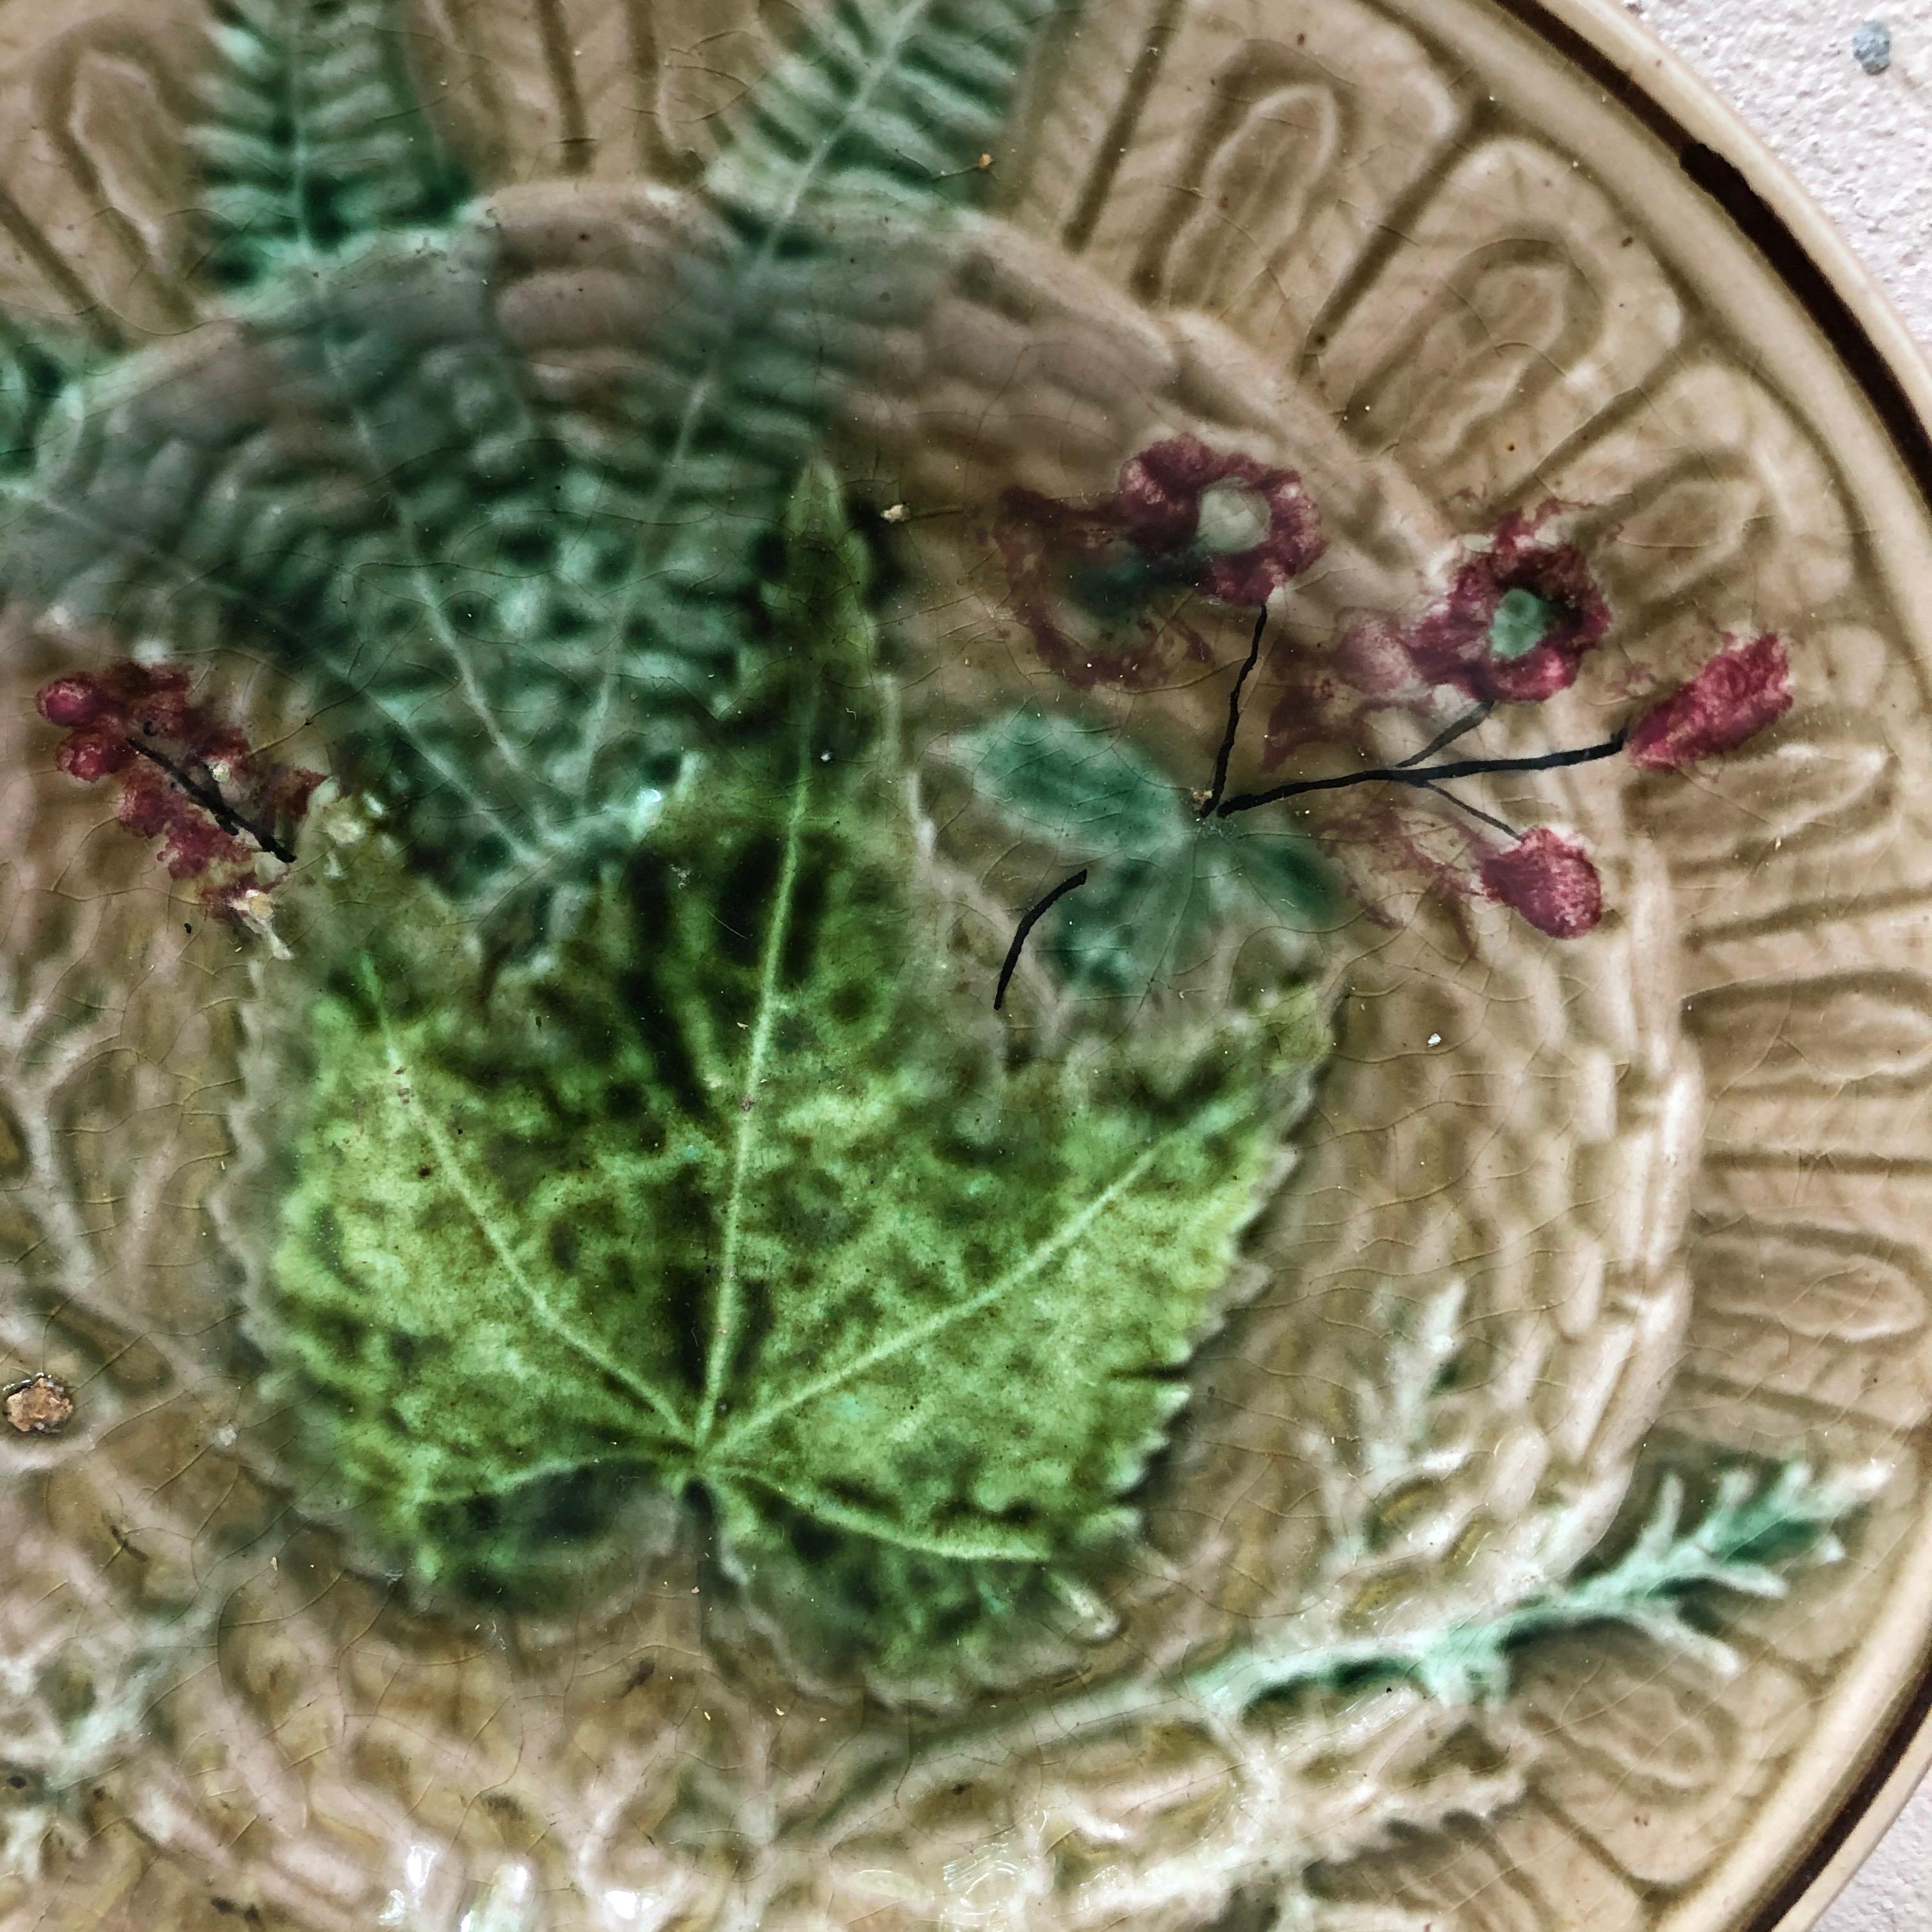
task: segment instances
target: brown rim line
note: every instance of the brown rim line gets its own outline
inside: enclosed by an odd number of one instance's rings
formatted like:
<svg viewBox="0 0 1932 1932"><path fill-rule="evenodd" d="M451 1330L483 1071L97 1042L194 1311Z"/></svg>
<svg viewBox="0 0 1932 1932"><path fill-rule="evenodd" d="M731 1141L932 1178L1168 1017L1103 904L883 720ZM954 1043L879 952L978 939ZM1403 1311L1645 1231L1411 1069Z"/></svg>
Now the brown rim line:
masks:
<svg viewBox="0 0 1932 1932"><path fill-rule="evenodd" d="M1932 373L1904 322L1846 242L1786 167L1726 101L1679 57L1605 0L1492 0L1492 4L1543 39L1671 152L1688 181L1712 199L1805 310L1870 406L1929 510L1932 509ZM1932 1767L1932 1626L1922 1633L1916 1673L1848 1791L1739 1932L1808 1932L1883 1838ZM1654 70L1682 99L1681 112L1638 76L1640 67Z"/></svg>

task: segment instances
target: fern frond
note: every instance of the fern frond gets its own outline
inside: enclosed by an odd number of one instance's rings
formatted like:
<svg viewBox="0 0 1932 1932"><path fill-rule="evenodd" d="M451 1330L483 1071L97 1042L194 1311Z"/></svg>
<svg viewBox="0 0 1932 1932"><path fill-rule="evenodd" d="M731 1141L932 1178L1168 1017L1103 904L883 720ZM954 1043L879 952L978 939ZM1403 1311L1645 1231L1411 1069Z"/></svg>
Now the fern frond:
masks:
<svg viewBox="0 0 1932 1932"><path fill-rule="evenodd" d="M256 284L290 254L329 251L382 230L445 224L468 196L468 185L423 109L408 72L404 26L397 0L216 0L211 30L214 58L197 90L198 118L189 135L201 164L202 203L212 232L207 269L218 285L238 289Z"/></svg>
<svg viewBox="0 0 1932 1932"><path fill-rule="evenodd" d="M1708 1592L1778 1600L1787 1594L1793 1566L1838 1561L1844 1553L1835 1530L1870 1492L1867 1477L1821 1481L1808 1467L1793 1462L1766 1477L1748 1466L1722 1472L1705 1511L1686 1527L1684 1487L1675 1476L1665 1478L1651 1514L1623 1555L1606 1567L1562 1580L1488 1617L1463 1617L1378 1636L1306 1645L1288 1638L1240 1649L1192 1674L1187 1687L1209 1708L1232 1720L1266 1697L1304 1685L1342 1684L1382 1676L1408 1678L1445 1702L1493 1702L1508 1693L1514 1654L1527 1641L1556 1632L1600 1624L1620 1624L1726 1672L1736 1667L1734 1653L1694 1619L1693 1608Z"/></svg>
<svg viewBox="0 0 1932 1932"><path fill-rule="evenodd" d="M965 1763L994 1761L1005 1749L1036 1745L1042 1732L1067 1743L1138 1723L1192 1722L1230 1741L1271 1700L1303 1692L1338 1696L1347 1709L1350 1692L1403 1682L1445 1706L1496 1703L1509 1694L1521 1648L1543 1636L1592 1626L1623 1626L1679 1653L1696 1654L1720 1671L1735 1667L1735 1655L1708 1628L1723 1592L1753 1598L1785 1594L1793 1570L1843 1559L1838 1530L1883 1486L1889 1472L1879 1465L1824 1478L1794 1462L1766 1472L1761 1465L1739 1466L1720 1474L1703 1508L1687 1528L1683 1486L1668 1480L1623 1553L1595 1567L1555 1570L1544 1583L1478 1611L1425 1598L1406 1599L1382 1629L1349 1634L1355 1623L1331 1574L1310 1594L1305 1609L1210 1661L1178 1672L1120 1676L1072 1695L1058 1687L1046 1698L931 1737L913 1764L895 1768L891 1802L898 1807L944 1786ZM862 1775L832 1798L825 1815L838 1819L878 1797Z"/></svg>
<svg viewBox="0 0 1932 1932"><path fill-rule="evenodd" d="M37 330L11 318L0 318L0 478L31 467L35 446L50 412L81 371L87 358L80 344L56 332Z"/></svg>
<svg viewBox="0 0 1932 1932"><path fill-rule="evenodd" d="M3 484L0 582L26 597L134 636L175 641L211 631L263 643L333 707L358 781L402 812L404 833L465 907L540 932L607 860L635 849L694 750L714 740L758 650L760 547L780 526L794 480L824 440L841 388L864 380L916 319L944 263L934 215L957 205L1052 0L845 0L751 99L741 136L695 201L668 319L648 344L615 435L591 439L539 406L495 320L493 238L480 219L443 226L464 191L408 82L394 0L225 0L201 143L216 217L215 273L248 292L231 353L201 366L151 357L67 390L27 472ZM898 122L920 122L920 142L900 151Z"/></svg>
<svg viewBox="0 0 1932 1932"><path fill-rule="evenodd" d="M602 659L587 644L604 616L598 572L621 573L624 530L570 518L561 456L524 394L523 372L495 332L482 238L463 235L440 247L380 244L280 278L251 304L248 334L221 364L178 370L137 364L74 387L40 434L33 470L8 483L0 576L10 590L83 622L174 642L215 631L265 644L336 710L351 763L366 788L409 812L408 834L466 897L539 872L587 833L582 804L549 777L576 743L582 696ZM668 782L677 770L674 752L650 769ZM649 784L633 770L623 790L629 802ZM628 749L648 764L640 726Z"/></svg>
<svg viewBox="0 0 1932 1932"><path fill-rule="evenodd" d="M977 159L993 148L1037 34L1065 0L838 0L811 22L790 56L748 100L707 184L716 197L765 226L808 220L811 204L826 196L892 202L924 214L937 198L960 206L971 199L981 178Z"/></svg>
<svg viewBox="0 0 1932 1932"><path fill-rule="evenodd" d="M602 756L638 645L648 658L690 649L712 664L733 657L742 630L730 602L748 588L760 539L779 522L793 479L823 440L837 394L864 378L930 301L943 266L944 215L968 203L982 177L976 164L1005 118L1036 34L1064 0L839 0L752 95L701 192L712 218L707 244L688 253L678 299L629 400L635 482L624 496L645 550L617 620L618 644L591 713L582 764L586 784Z"/></svg>

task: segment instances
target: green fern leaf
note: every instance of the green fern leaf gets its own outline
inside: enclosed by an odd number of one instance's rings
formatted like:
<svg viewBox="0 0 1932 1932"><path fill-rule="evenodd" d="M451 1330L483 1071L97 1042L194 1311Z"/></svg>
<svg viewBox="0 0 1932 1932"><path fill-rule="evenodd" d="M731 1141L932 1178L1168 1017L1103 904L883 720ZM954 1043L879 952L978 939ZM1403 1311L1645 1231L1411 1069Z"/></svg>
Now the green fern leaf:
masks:
<svg viewBox="0 0 1932 1932"><path fill-rule="evenodd" d="M970 203L983 182L975 162L995 140L1038 33L1064 0L842 0L807 21L790 55L750 97L701 190L712 222L682 263L680 296L628 400L625 511L642 545L638 566L616 599L620 640L589 712L583 766L592 770L623 706L617 700L638 648L658 657L674 639L701 664L728 663L742 641L734 601L748 592L760 538L777 525L792 479L820 445L840 390L863 383L900 331L914 326L944 269L944 217Z"/></svg>
<svg viewBox="0 0 1932 1932"><path fill-rule="evenodd" d="M446 932L356 963L321 1003L316 1022L320 1082L298 1155L264 1339L325 1428L320 1448L349 1504L423 1586L527 1591L572 1534L598 1526L640 1486L700 1490L711 1500L734 1572L787 1619L895 1680L922 1675L943 1639L962 1668L1128 1527L1127 1498L1183 1399L1184 1369L1234 1270L1242 1233L1274 1184L1324 1037L1310 1002L1013 1066L979 975L927 940L917 892L918 833L874 674L859 554L820 484L793 521L788 582L774 601L777 676L732 754L710 762L550 969L455 988Z"/></svg>
<svg viewBox="0 0 1932 1932"><path fill-rule="evenodd" d="M1620 1624L1672 1649L1699 1655L1721 1674L1736 1668L1736 1653L1707 1625L1726 1596L1778 1600L1790 1594L1794 1572L1844 1560L1839 1533L1882 1484L1882 1472L1869 1468L1823 1478L1807 1465L1793 1461L1774 1467L1740 1463L1718 1471L1700 1514L1686 1523L1686 1489L1679 1474L1666 1472L1636 1532L1612 1561L1599 1552L1576 1572L1553 1574L1488 1615L1396 1622L1387 1634L1336 1638L1334 1605L1324 1601L1262 1643L1242 1646L1186 1676L1184 1688L1226 1721L1237 1719L1263 1700L1310 1685L1355 1686L1382 1676L1409 1678L1445 1703L1496 1702L1509 1692L1517 1654L1526 1645L1557 1634ZM1148 1683L1143 1694L1150 1706L1173 1697L1176 1684ZM1131 1706L1116 1693L1112 1708Z"/></svg>
<svg viewBox="0 0 1932 1932"><path fill-rule="evenodd" d="M212 234L206 271L220 286L242 289L256 284L294 257L333 250L383 231L446 224L468 196L469 186L423 109L406 68L405 24L397 0L217 0L211 31L213 58L196 91L199 113L189 134L200 164L202 202Z"/></svg>
<svg viewBox="0 0 1932 1932"><path fill-rule="evenodd" d="M820 14L808 17L796 46L771 80L751 95L710 178L710 191L769 236L785 225L810 232L812 204L832 199L894 202L923 218L937 201L962 205L978 192L977 156L994 146L1036 36L1066 0L836 0Z"/></svg>
<svg viewBox="0 0 1932 1932"><path fill-rule="evenodd" d="M494 331L482 238L461 235L438 247L384 243L279 278L251 302L250 337L232 366L168 376L143 363L110 368L71 389L41 430L32 471L8 482L0 578L38 603L134 636L176 640L216 631L266 644L308 680L340 720L348 770L363 788L406 812L413 847L475 912L516 891L585 874L606 853L634 846L712 702L695 651L679 652L662 676L636 665L631 729L584 788L578 766L586 696L610 655L607 622L610 586L637 566L628 526L602 513L595 478L570 469L526 394L523 372Z"/></svg>
<svg viewBox="0 0 1932 1932"><path fill-rule="evenodd" d="M488 224L454 217L464 192L409 87L391 0L232 0L200 138L218 227L216 274L247 291L235 354L212 368L137 358L75 388L5 497L0 584L88 622L163 640L220 633L266 644L344 724L350 776L404 814L414 850L470 911L541 930L560 891L572 904L648 830L689 752L711 738L758 652L757 561L800 470L821 442L841 386L860 382L922 302L940 262L931 217L961 203L1050 0L845 0L749 100L741 133L699 195L678 293L610 430L591 440L539 406L494 322Z"/></svg>

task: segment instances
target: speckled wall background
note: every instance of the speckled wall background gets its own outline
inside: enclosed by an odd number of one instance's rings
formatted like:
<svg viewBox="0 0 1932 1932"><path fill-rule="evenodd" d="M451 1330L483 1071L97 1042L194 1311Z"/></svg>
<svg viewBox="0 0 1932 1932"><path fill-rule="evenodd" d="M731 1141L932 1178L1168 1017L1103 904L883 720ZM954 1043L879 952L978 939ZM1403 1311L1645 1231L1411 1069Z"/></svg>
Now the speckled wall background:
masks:
<svg viewBox="0 0 1932 1932"><path fill-rule="evenodd" d="M1846 0L1628 0L1631 12L1689 61L1742 112L1834 217L1926 344L1932 346L1932 0L1907 0L1876 13Z"/></svg>
<svg viewBox="0 0 1932 1932"><path fill-rule="evenodd" d="M1744 115L1830 213L1930 352L1932 349L1932 0L1910 0L1878 10L1838 0L1628 0L1631 11L1694 66ZM1928 1786L1825 1922L1821 1932L1932 1932L1932 1785Z"/></svg>

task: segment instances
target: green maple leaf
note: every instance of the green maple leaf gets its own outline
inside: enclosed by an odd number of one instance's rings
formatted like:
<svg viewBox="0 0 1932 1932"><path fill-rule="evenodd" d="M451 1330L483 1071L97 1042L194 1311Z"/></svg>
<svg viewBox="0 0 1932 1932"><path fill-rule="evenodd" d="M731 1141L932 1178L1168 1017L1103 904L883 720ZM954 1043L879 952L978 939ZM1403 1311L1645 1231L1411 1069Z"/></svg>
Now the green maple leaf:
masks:
<svg viewBox="0 0 1932 1932"><path fill-rule="evenodd" d="M315 1099L298 1147L264 1336L320 1429L316 1448L341 1496L422 1586L528 1592L643 1485L703 1496L716 1515L729 1568L788 1622L897 1677L962 1660L1118 1542L1132 1522L1128 1498L1184 1397L1186 1366L1230 1280L1244 1232L1284 1170L1284 1146L1325 1042L1311 1000L1291 992L1255 1012L1015 1062L979 968L944 954L922 915L917 824L872 656L860 554L822 482L801 493L774 613L776 675L730 754L710 760L552 966L459 986L454 920L358 958L318 1006Z"/></svg>

